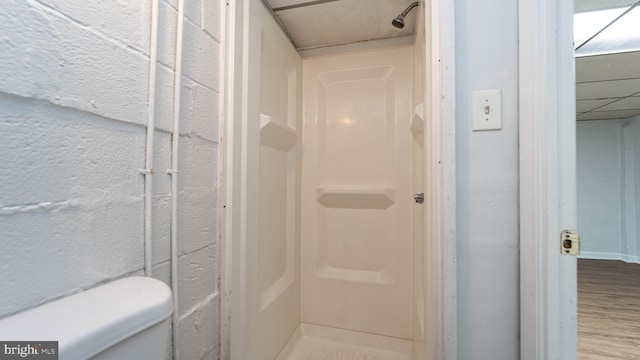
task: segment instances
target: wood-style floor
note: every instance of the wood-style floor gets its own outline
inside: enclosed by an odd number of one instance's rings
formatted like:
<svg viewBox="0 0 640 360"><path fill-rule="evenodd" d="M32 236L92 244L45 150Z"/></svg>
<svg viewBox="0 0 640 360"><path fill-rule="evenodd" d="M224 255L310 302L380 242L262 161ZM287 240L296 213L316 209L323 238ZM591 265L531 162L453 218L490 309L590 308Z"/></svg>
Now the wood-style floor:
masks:
<svg viewBox="0 0 640 360"><path fill-rule="evenodd" d="M583 360L626 359L640 359L640 265L627 263L620 261L579 259L578 264L578 359Z"/></svg>

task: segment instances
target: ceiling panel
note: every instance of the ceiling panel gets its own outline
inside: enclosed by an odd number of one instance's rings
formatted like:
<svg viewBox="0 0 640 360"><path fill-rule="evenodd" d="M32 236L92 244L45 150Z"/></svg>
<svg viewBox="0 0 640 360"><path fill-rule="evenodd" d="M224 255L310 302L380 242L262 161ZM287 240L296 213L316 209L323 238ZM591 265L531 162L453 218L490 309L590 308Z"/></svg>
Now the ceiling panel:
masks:
<svg viewBox="0 0 640 360"><path fill-rule="evenodd" d="M576 117L578 121L587 120L595 120L618 119L622 119L635 116L640 115L640 110L620 110L616 111L594 111L582 114Z"/></svg>
<svg viewBox="0 0 640 360"><path fill-rule="evenodd" d="M640 97L628 97L612 103L603 107L598 109L598 111L626 110L640 110Z"/></svg>
<svg viewBox="0 0 640 360"><path fill-rule="evenodd" d="M640 78L640 52L631 52L627 53L623 53L576 58L576 83L586 82L619 79L636 78Z"/></svg>
<svg viewBox="0 0 640 360"><path fill-rule="evenodd" d="M599 32L606 26L624 13L626 8L622 7L592 12L587 12L576 14L574 16L574 44L576 47L576 56L583 54L584 45L588 45L593 42L592 38ZM584 43L589 40L588 44Z"/></svg>
<svg viewBox="0 0 640 360"><path fill-rule="evenodd" d="M580 100L576 101L576 111L580 113L581 112L587 112L602 106L618 100L620 98L610 98L608 99L585 100Z"/></svg>
<svg viewBox="0 0 640 360"><path fill-rule="evenodd" d="M272 9L276 9L282 7L294 5L298 5L312 2L314 0L266 0L269 5Z"/></svg>
<svg viewBox="0 0 640 360"><path fill-rule="evenodd" d="M638 92L640 88L640 78L630 79L581 83L576 84L576 100L611 98L620 97L626 97Z"/></svg>
<svg viewBox="0 0 640 360"><path fill-rule="evenodd" d="M575 0L575 13L600 10L605 9L629 6L635 1L633 0Z"/></svg>
<svg viewBox="0 0 640 360"><path fill-rule="evenodd" d="M288 31L298 50L373 40L407 36L415 34L415 27L417 8L412 11L405 19L406 25L404 29L397 29L391 25L391 21L407 7L413 1L401 0L341 0L279 11L275 14L281 19ZM275 4L282 2L296 2L296 0L268 0Z"/></svg>
<svg viewBox="0 0 640 360"><path fill-rule="evenodd" d="M577 56L604 54L615 52L623 52L640 51L640 31L638 31L638 23L640 23L640 8L635 7L609 26L604 29L587 43L580 47L580 49L576 50ZM616 12L622 9L613 9L606 12Z"/></svg>

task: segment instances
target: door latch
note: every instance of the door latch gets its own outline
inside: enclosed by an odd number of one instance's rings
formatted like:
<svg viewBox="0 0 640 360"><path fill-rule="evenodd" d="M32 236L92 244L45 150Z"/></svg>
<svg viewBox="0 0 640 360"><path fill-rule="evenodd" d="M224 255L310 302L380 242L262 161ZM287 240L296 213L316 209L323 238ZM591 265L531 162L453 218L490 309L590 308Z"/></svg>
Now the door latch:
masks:
<svg viewBox="0 0 640 360"><path fill-rule="evenodd" d="M571 255L576 256L580 254L580 235L567 230L563 230L561 237L561 252L566 255Z"/></svg>
<svg viewBox="0 0 640 360"><path fill-rule="evenodd" d="M424 193L417 193L414 195L414 199L416 203L421 204L424 202Z"/></svg>

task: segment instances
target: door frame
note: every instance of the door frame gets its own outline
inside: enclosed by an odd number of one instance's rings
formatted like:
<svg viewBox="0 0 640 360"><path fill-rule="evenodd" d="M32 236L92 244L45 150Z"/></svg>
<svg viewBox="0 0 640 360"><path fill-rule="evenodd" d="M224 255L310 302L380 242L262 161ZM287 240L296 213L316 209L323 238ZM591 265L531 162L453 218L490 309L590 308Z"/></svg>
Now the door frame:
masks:
<svg viewBox="0 0 640 360"><path fill-rule="evenodd" d="M519 0L519 52L520 196L520 300L521 360L561 359L566 360L577 359L577 345L576 258L560 254L560 234L563 229L576 230L576 213L575 86L573 39L573 2L550 0Z"/></svg>
<svg viewBox="0 0 640 360"><path fill-rule="evenodd" d="M243 113L242 94L242 72L244 65L242 54L245 43L244 38L243 19L245 6L243 0L226 0L222 20L222 36L223 42L221 48L220 65L224 72L222 78L224 82L222 93L223 103L221 111L222 119L220 130L221 136L221 169L219 189L219 235L218 274L220 298L219 343L219 359L224 360L231 360L232 337L234 341L234 346L244 346L243 337L237 326L232 326L232 321L238 321L232 314L242 317L244 313L237 311L245 305L233 301L233 291L240 291L244 287L233 284L239 280L239 254L233 251L234 242L241 231L238 219L241 215L241 163L246 152L242 147L242 117Z"/></svg>
<svg viewBox="0 0 640 360"><path fill-rule="evenodd" d="M429 359L440 360L456 360L458 343L457 294L457 271L456 172L456 114L455 43L455 0L433 0L427 2L425 19L430 19L430 42L425 47L427 53L425 57L428 74L427 80L432 79L425 94L425 104L431 104L431 133L431 138L425 133L425 144L432 143L432 149L426 151L426 176L430 178L430 191L437 197L426 212L427 218L425 224L431 225L431 233L427 245L430 251L431 279L438 290L432 294L429 319L436 319L437 326L430 329L434 332L427 342L428 347L435 350L429 354ZM438 169L430 174L429 169Z"/></svg>
<svg viewBox="0 0 640 360"><path fill-rule="evenodd" d="M431 152L426 159L425 170L433 166L437 171L428 172L431 193L436 195L431 204L431 211L425 211L427 224L431 224L429 251L430 261L429 276L435 289L428 300L428 318L434 324L430 329L432 333L427 342L431 350L427 355L430 360L457 360L456 204L455 113L455 11L454 0L431 0L424 8L426 18L431 20L429 43L426 47L426 66L432 80L425 97L425 104L431 104L430 115L432 120L427 139L431 139ZM245 360L231 358L231 349L242 349L246 343L241 328L236 325L244 320L242 294L243 271L241 255L235 250L244 245L235 243L242 231L237 220L242 214L242 197L241 168L246 152L242 147L245 140L241 119L243 112L242 72L246 61L242 54L247 41L243 19L247 1L259 0L226 0L222 21L223 44L221 54L221 66L224 80L221 133L222 139L219 214L219 224L220 228L218 273L220 298L220 360Z"/></svg>

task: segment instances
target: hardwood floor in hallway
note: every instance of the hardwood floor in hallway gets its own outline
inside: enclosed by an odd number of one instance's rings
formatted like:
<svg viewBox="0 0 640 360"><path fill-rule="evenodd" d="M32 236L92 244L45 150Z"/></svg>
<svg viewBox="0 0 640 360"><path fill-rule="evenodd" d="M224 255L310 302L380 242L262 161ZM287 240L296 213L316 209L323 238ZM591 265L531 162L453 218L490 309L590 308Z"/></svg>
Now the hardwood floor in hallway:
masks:
<svg viewBox="0 0 640 360"><path fill-rule="evenodd" d="M629 359L640 359L640 265L611 260L602 260L580 259L578 263L578 360Z"/></svg>

